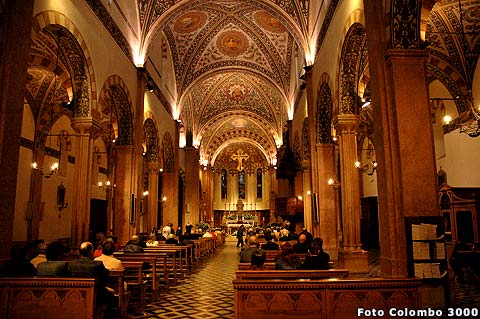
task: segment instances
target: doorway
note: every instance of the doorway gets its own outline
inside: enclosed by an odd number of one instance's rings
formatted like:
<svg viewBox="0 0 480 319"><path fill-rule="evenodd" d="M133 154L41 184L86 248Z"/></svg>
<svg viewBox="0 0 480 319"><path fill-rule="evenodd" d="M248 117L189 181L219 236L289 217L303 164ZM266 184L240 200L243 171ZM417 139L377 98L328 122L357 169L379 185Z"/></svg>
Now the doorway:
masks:
<svg viewBox="0 0 480 319"><path fill-rule="evenodd" d="M107 200L95 199L91 199L90 208L90 218L89 239L91 242L95 242L95 235L100 232L106 235L107 225Z"/></svg>

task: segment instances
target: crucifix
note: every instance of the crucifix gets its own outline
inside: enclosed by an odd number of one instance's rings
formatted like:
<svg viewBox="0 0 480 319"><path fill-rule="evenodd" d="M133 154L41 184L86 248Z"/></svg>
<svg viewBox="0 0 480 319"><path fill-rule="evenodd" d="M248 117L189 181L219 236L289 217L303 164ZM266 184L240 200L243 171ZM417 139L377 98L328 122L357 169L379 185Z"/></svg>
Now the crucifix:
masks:
<svg viewBox="0 0 480 319"><path fill-rule="evenodd" d="M237 161L238 161L237 169L238 171L242 171L244 169L243 160L247 160L249 157L249 155L245 153L240 149L238 149L237 154L232 155L231 158L232 160Z"/></svg>

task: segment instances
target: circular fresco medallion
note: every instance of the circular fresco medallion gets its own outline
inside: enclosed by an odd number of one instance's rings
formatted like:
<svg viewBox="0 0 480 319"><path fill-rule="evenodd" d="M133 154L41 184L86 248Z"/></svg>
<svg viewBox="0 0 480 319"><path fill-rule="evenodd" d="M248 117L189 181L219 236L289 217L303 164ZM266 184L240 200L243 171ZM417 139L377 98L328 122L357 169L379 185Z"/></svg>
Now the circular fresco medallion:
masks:
<svg viewBox="0 0 480 319"><path fill-rule="evenodd" d="M231 30L220 34L217 40L217 46L220 52L226 55L231 57L235 57L240 55L244 53L248 48L249 44L248 39L245 34L235 30Z"/></svg>
<svg viewBox="0 0 480 319"><path fill-rule="evenodd" d="M175 21L174 26L174 31L178 33L190 33L196 31L204 26L207 20L207 16L204 12L198 11L193 11L182 15Z"/></svg>
<svg viewBox="0 0 480 319"><path fill-rule="evenodd" d="M254 14L254 19L257 24L262 28L267 30L268 31L276 33L282 33L286 31L285 27L284 27L278 19L272 16L268 13L264 11L259 11Z"/></svg>

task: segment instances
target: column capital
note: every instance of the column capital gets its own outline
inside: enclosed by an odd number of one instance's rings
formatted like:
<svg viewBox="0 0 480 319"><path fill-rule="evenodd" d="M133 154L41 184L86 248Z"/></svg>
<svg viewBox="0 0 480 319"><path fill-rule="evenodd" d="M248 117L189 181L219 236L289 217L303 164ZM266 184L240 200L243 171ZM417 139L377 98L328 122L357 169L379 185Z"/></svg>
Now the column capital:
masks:
<svg viewBox="0 0 480 319"><path fill-rule="evenodd" d="M427 52L425 50L417 49L390 49L386 51L385 56L385 60L389 63L394 62L392 61L402 62L400 61L410 62L410 64L413 60L417 60L421 62L422 62L426 60L428 56Z"/></svg>
<svg viewBox="0 0 480 319"><path fill-rule="evenodd" d="M99 122L95 119L91 117L76 117L72 119L71 124L72 128L82 135L89 135L93 136L99 132L101 131L101 126Z"/></svg>
<svg viewBox="0 0 480 319"><path fill-rule="evenodd" d="M152 174L159 173L160 165L158 161L154 161L156 162L147 162L147 170L148 174Z"/></svg>
<svg viewBox="0 0 480 319"><path fill-rule="evenodd" d="M335 117L333 122L336 130L337 130L340 135L343 132L350 132L355 131L358 127L360 123L360 117L359 115L351 114L340 114Z"/></svg>

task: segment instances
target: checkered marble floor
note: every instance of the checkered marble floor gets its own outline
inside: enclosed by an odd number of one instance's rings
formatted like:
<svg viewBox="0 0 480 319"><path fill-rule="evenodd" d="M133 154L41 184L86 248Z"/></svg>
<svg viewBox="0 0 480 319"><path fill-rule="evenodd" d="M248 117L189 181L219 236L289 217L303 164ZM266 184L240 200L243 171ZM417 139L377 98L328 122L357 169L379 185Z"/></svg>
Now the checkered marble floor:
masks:
<svg viewBox="0 0 480 319"><path fill-rule="evenodd" d="M235 272L238 267L239 257L239 248L235 247L236 241L227 241L223 247L216 249L214 255L204 259L198 267L184 280L160 294L156 301L146 306L145 314L130 314L129 319L144 318L159 318L178 319L182 318L215 319L234 319L233 307L234 301L234 294L232 282L235 276Z"/></svg>

